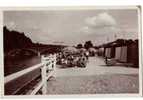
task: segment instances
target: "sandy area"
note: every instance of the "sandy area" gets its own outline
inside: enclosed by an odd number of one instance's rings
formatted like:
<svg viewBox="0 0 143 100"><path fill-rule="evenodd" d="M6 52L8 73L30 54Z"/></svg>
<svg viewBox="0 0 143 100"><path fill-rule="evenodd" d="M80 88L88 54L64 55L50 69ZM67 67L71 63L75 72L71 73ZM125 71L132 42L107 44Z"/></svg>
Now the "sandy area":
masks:
<svg viewBox="0 0 143 100"><path fill-rule="evenodd" d="M47 83L48 85L48 89L47 87L48 93L46 94L98 94L107 93L105 94L114 93L138 93L139 86L138 75L123 75L119 74L121 75L105 75L87 76L79 76L65 77L51 78Z"/></svg>

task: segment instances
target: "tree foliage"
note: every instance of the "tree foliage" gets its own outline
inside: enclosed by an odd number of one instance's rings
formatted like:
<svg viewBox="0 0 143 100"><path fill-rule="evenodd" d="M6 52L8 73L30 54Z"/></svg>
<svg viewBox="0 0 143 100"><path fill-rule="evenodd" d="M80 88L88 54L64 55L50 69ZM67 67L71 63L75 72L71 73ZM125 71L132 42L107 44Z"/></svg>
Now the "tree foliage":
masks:
<svg viewBox="0 0 143 100"><path fill-rule="evenodd" d="M84 45L84 48L88 49L92 47L93 47L93 45L91 41L86 41Z"/></svg>
<svg viewBox="0 0 143 100"><path fill-rule="evenodd" d="M32 40L26 36L25 35L23 32L13 31L14 30L10 31L11 30L7 29L6 25L3 29L4 37L4 51L8 51L13 49L24 48L28 47L33 45Z"/></svg>
<svg viewBox="0 0 143 100"><path fill-rule="evenodd" d="M78 44L77 47L78 49L83 48L82 44Z"/></svg>

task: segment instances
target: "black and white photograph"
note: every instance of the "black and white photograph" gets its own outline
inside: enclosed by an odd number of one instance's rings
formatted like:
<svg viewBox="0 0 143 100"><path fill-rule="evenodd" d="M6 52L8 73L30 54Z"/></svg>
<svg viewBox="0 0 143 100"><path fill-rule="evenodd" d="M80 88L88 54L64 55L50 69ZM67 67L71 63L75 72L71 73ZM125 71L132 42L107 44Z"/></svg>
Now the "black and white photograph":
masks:
<svg viewBox="0 0 143 100"><path fill-rule="evenodd" d="M37 9L33 8L27 9L7 9L2 11L3 21L3 53L4 67L3 65L4 73L4 80L3 84L4 88L4 96L15 95L13 96L26 95L50 96L53 95L88 95L121 94L127 94L134 95L140 93L140 59L139 55L140 41L140 7L136 6L130 7L110 6L106 7L102 6L103 7L61 7L52 9L45 8L41 9L41 8Z"/></svg>

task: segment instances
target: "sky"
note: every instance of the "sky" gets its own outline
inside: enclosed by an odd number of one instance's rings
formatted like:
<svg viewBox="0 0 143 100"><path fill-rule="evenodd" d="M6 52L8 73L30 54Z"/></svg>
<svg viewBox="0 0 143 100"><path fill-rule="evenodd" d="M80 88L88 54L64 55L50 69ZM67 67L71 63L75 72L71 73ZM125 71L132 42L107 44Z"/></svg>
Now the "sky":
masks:
<svg viewBox="0 0 143 100"><path fill-rule="evenodd" d="M84 44L85 41L91 40L94 45L98 45L112 41L113 41L118 38L131 39L137 39L138 37L138 17L137 10L135 9L103 9L105 10L99 9L88 9L82 10L78 9L80 10L56 10L30 11L4 11L4 25L5 25L11 30L16 30L20 32L24 32L26 36L30 37L31 38L33 42L38 43L36 42L47 44L57 44L72 45L76 45L80 43Z"/></svg>

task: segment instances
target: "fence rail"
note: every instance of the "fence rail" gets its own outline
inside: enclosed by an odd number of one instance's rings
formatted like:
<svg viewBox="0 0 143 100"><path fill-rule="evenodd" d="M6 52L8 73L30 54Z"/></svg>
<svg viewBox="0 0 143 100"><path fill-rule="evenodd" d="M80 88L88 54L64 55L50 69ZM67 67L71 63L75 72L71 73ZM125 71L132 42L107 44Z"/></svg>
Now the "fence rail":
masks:
<svg viewBox="0 0 143 100"><path fill-rule="evenodd" d="M46 94L47 92L47 81L52 75L53 77L55 72L56 66L56 54L52 55L46 56L41 56L41 63L28 68L23 70L7 76L4 78L4 84L6 84L20 77L22 77L22 76L27 74L39 68L41 69L41 74L40 72L41 76L41 82L39 82L37 86L35 88L30 94L31 95L35 95L39 90L40 89L42 88L42 94Z"/></svg>

